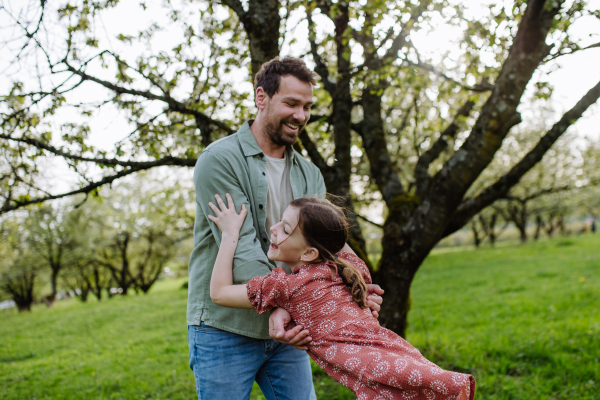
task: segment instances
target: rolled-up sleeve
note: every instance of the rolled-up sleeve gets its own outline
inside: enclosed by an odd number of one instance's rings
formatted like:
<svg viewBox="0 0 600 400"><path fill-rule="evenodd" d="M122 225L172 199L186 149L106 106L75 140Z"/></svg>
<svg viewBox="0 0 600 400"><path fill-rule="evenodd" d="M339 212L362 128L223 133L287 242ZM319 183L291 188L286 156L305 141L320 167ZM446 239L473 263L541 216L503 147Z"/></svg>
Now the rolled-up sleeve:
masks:
<svg viewBox="0 0 600 400"><path fill-rule="evenodd" d="M253 277L267 274L271 272L271 266L257 239L257 234L253 222L254 218L250 202L251 194L248 186L241 185L240 169L233 166L228 158L206 149L199 157L194 173L194 178L196 201L215 239L217 245L220 246L221 240L221 232L216 224L208 219L208 215L214 214L208 203L212 202L216 204L214 194L219 194L224 201L226 193L230 194L235 204L236 212L240 213L241 207L245 203L248 213L241 228L238 243L233 262L233 279L235 284L243 284Z"/></svg>
<svg viewBox="0 0 600 400"><path fill-rule="evenodd" d="M247 289L248 297L252 305L257 311L260 314L277 307L287 308L289 304L289 287L288 282L290 277L285 272L282 268L276 268L272 273L266 276L258 277L251 279L247 284Z"/></svg>

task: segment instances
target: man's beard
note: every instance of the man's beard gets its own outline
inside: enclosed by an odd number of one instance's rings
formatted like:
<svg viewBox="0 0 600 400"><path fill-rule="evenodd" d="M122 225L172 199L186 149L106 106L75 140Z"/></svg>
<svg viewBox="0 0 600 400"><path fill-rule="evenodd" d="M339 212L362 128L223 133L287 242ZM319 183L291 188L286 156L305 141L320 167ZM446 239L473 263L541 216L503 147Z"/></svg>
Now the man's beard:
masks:
<svg viewBox="0 0 600 400"><path fill-rule="evenodd" d="M299 134L305 125L294 119L289 120L283 120L279 121L279 125L275 122L270 121L266 123L263 134L274 144L280 146L284 146L293 145L297 140ZM298 126L298 133L297 135L286 133L283 126L285 122Z"/></svg>

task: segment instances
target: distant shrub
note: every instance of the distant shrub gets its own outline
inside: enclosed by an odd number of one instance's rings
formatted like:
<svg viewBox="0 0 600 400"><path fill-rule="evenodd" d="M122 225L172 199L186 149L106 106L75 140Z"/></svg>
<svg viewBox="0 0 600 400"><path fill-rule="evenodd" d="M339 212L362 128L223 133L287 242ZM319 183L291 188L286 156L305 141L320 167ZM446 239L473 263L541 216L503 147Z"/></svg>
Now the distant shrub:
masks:
<svg viewBox="0 0 600 400"><path fill-rule="evenodd" d="M559 247L573 246L574 242L570 240L563 240L557 243L558 248Z"/></svg>
<svg viewBox="0 0 600 400"><path fill-rule="evenodd" d="M188 288L188 281L184 282L181 286L181 289L183 289L187 290Z"/></svg>

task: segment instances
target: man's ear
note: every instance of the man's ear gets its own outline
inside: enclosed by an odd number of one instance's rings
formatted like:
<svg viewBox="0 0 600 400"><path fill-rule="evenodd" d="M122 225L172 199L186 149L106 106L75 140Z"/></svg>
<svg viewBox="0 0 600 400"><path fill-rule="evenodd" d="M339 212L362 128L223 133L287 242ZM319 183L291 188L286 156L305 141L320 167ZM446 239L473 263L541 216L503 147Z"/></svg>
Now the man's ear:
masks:
<svg viewBox="0 0 600 400"><path fill-rule="evenodd" d="M267 104L268 95L266 93L263 88L259 86L256 90L255 93L255 102L258 109L261 110L265 108Z"/></svg>
<svg viewBox="0 0 600 400"><path fill-rule="evenodd" d="M312 262L317 259L319 258L319 252L316 248L312 247L308 247L302 254L300 258L301 261L308 262Z"/></svg>

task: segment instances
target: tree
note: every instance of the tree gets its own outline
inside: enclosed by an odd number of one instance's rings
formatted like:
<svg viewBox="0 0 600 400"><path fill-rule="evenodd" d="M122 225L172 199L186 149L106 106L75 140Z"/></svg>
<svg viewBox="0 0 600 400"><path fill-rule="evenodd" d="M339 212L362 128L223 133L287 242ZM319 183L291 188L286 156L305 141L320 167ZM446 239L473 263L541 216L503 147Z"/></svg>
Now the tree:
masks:
<svg viewBox="0 0 600 400"><path fill-rule="evenodd" d="M179 182L166 180L155 177L144 176L140 179L121 182L105 195L102 207L98 207L94 212L99 223L98 228L100 233L94 246L98 248L94 262L109 270L113 280L122 290L123 296L128 293L129 288L146 293L161 275L167 263L174 256L177 245L190 236L193 224L193 193L190 186L183 186Z"/></svg>
<svg viewBox="0 0 600 400"><path fill-rule="evenodd" d="M320 78L315 115L300 138L299 149L321 169L328 191L343 198L351 220L356 221L354 183L377 193L386 206L382 256L374 277L386 290L381 323L404 336L406 330L411 282L424 259L441 239L466 225L473 217L503 197L544 157L554 143L600 96L600 83L595 86L536 141L506 172L489 180L478 181L522 117L518 110L528 85L537 85L540 98L548 94L548 85L533 76L538 67L564 55L599 46L582 44L571 37L569 28L584 16L598 14L579 0L566 7L563 1L533 0L495 5L486 18L468 19L461 6L451 7L442 1L398 2L288 1L284 8L279 1L229 0L223 2L167 3L167 13L182 31L182 40L169 52L153 53L149 50L133 60L124 49L119 53L101 48L92 28L97 15L116 4L80 2L57 10L66 29L62 48L54 47L37 32L46 28L48 9L19 23L25 33L24 48L46 60L37 66L61 83L40 79L41 86L33 91L17 80L3 99L2 147L9 161L2 180L3 212L75 193L94 193L99 187L136 172L162 165L192 166L199 151L214 139L232 133L249 114L251 86L239 76L252 76L258 65L279 53L281 47L290 43L289 29L294 14L307 22L306 50ZM104 101L121 110L136 128L109 153L95 150L87 138L91 128L84 122L52 126L47 116L68 105L71 94L87 86L104 90ZM422 56L411 40L411 33L424 28L435 16L465 29L461 52L435 66ZM45 157L60 157L84 178L78 187L62 193L42 193L37 183L40 172L32 160ZM359 255L368 262L359 223L352 223L350 243ZM125 43L148 42L160 26L152 26L138 37L118 36ZM84 120L97 104L77 104ZM61 142L51 140L51 132L64 132ZM480 55L485 51L494 55L488 62ZM34 62L20 54L17 63ZM201 18L200 27L190 21Z"/></svg>
<svg viewBox="0 0 600 400"><path fill-rule="evenodd" d="M31 306L34 302L36 293L35 288L36 279L40 271L40 267L36 259L27 251L27 247L19 239L19 232L21 227L20 218L5 218L0 226L0 256L3 261L0 270L0 291L4 292L10 296L16 304L19 312L31 311Z"/></svg>
<svg viewBox="0 0 600 400"><path fill-rule="evenodd" d="M512 222L519 232L521 242L525 242L529 239L527 230L534 216L536 226L534 237L537 241L543 228L550 237L558 226L564 232L564 216L577 212L577 203L568 200L585 187L597 185L598 181L598 168L590 161L594 159L589 153L596 147L596 142L585 138L578 139L574 134L568 134L561 138L549 151L540 162L533 167L506 195L502 200L496 202L492 207L506 221ZM500 159L510 165L515 162L533 140L540 135L537 131L524 131L517 134L519 140L511 142L509 147L500 152ZM499 164L490 167L490 171L501 171ZM572 145L578 141L580 145Z"/></svg>
<svg viewBox="0 0 600 400"><path fill-rule="evenodd" d="M494 207L486 209L481 212L471 220L470 224L474 239L474 243L477 248L486 237L493 248L499 235L505 230L508 225L508 221L498 230L496 229L499 218L502 214L495 206Z"/></svg>
<svg viewBox="0 0 600 400"><path fill-rule="evenodd" d="M78 225L80 221L80 213L74 212L69 213L67 208L47 206L36 210L30 210L29 215L25 222L26 230L24 237L31 252L35 254L44 265L50 269L50 278L51 292L47 299L50 306L54 303L58 291L59 275L70 262L75 262L73 253L78 244L76 238L82 231Z"/></svg>

